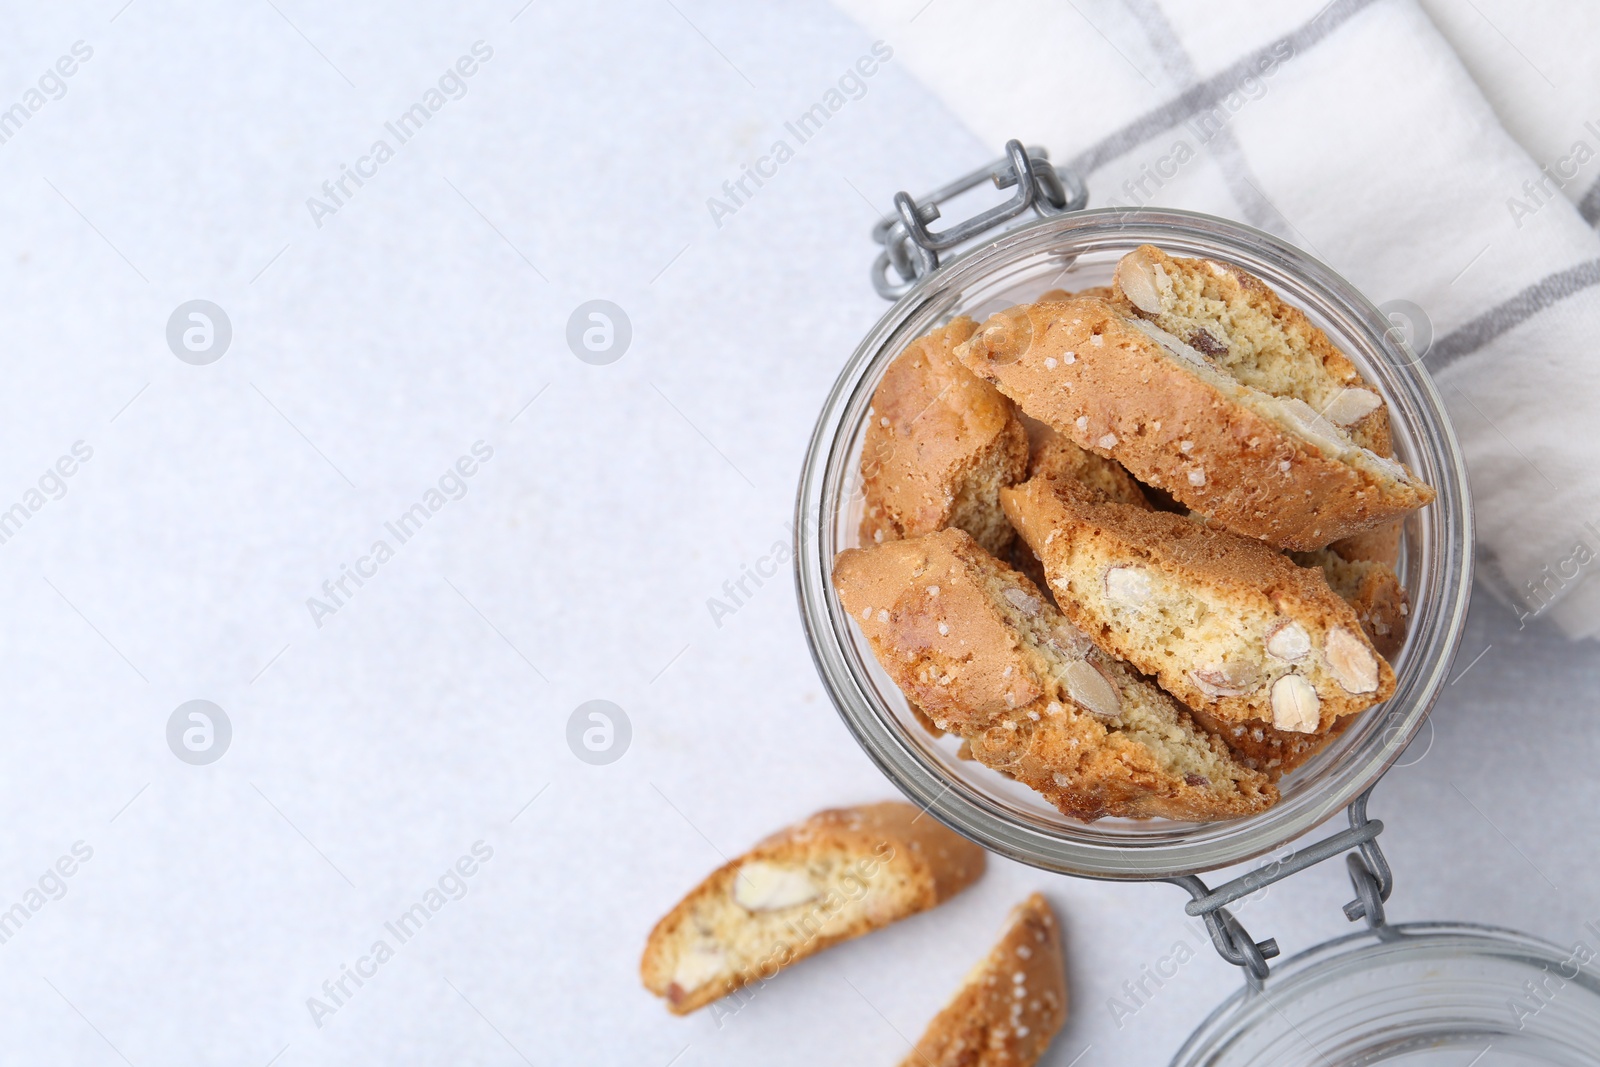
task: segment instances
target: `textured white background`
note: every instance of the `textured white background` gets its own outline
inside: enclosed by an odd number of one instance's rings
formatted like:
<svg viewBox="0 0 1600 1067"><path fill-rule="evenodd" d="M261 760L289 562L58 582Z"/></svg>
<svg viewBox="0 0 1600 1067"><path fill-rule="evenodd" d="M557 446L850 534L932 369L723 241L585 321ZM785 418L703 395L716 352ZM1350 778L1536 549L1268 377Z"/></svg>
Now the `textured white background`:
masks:
<svg viewBox="0 0 1600 1067"><path fill-rule="evenodd" d="M786 535L795 482L816 408L854 342L883 309L866 282L867 228L897 188L929 188L990 155L893 61L721 229L704 203L870 48L870 38L821 2L754 5L482 2L390 5L97 0L10 8L0 43L0 108L81 39L95 55L0 152L0 322L7 386L0 394L0 507L17 500L79 438L94 458L0 550L5 733L0 762L0 908L14 903L79 839L94 855L0 951L0 1062L21 1064L667 1063L894 1063L1026 891L1045 890L1067 925L1075 1010L1050 1063L1161 1063L1236 980L1183 922L1179 889L1072 882L1003 862L953 903L795 967L732 1019L673 1018L637 984L637 954L653 921L724 855L817 808L891 796L819 691L785 572L717 628L705 601ZM1504 923L1569 943L1599 911L1594 772L1600 753L1593 646L1572 646L1481 601L1470 622L1459 667L1489 649L1443 699L1427 733L1373 801L1398 878L1391 915ZM495 457L341 612L315 629L304 603L480 438ZM495 854L454 901L319 1030L305 1004L480 838ZM321 230L304 203L481 38L495 57ZM1343 931L1344 873L1330 863L1242 910L1247 925L1295 950ZM165 746L167 716L191 698L216 700L233 719L232 749L208 768L181 764ZM617 301L633 319L633 346L610 367L580 363L563 340L571 309L594 297ZM206 368L174 359L163 332L176 305L203 296L232 317L232 349ZM594 697L626 708L634 740L619 763L588 767L566 748L567 715ZM1184 939L1199 952L1151 1002L1117 1026L1107 1000Z"/></svg>

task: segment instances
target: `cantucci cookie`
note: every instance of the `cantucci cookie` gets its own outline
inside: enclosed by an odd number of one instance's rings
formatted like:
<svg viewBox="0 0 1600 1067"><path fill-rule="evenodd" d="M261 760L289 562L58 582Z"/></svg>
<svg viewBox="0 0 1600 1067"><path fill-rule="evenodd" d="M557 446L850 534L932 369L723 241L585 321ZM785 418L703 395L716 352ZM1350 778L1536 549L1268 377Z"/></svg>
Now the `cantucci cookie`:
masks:
<svg viewBox="0 0 1600 1067"><path fill-rule="evenodd" d="M1347 433L1299 399L1278 397L1237 381L1193 347L1140 318L1125 315L1104 300L1076 298L1009 309L994 316L955 351L969 368L1077 445L1120 462L1138 481L1158 488L1223 528L1287 549L1308 551L1382 524L1432 501L1435 493L1398 462L1358 446Z"/></svg>
<svg viewBox="0 0 1600 1067"><path fill-rule="evenodd" d="M1041 478L1001 493L1007 516L1042 562L1063 612L1104 649L1151 676L1182 701L1226 722L1262 722L1290 732L1315 733L1392 695L1394 674L1366 637L1353 608L1330 589L1322 571L1304 567L1263 545L1178 515L1096 501L1072 481Z"/></svg>
<svg viewBox="0 0 1600 1067"><path fill-rule="evenodd" d="M1012 910L996 945L967 975L948 1005L938 1013L900 1067L1031 1067L1038 1062L1066 1020L1068 997L1059 923L1042 895L1034 893Z"/></svg>
<svg viewBox="0 0 1600 1067"><path fill-rule="evenodd" d="M1409 608L1407 595L1395 572L1388 564L1372 560L1344 558L1333 548L1310 553L1294 554L1293 559L1302 566L1321 568L1331 589L1354 608L1363 630L1377 651L1386 659L1393 659L1403 645L1407 627Z"/></svg>
<svg viewBox="0 0 1600 1067"><path fill-rule="evenodd" d="M970 337L977 325L964 316L912 342L889 366L874 395L861 457L864 503L860 532L862 543L874 543L935 532L950 525L965 529L994 553L1005 553L1015 537L998 506L998 489L1023 479L1028 459L1027 435L1010 400L966 369L952 354L953 347Z"/></svg>
<svg viewBox="0 0 1600 1067"><path fill-rule="evenodd" d="M938 905L975 881L985 871L985 852L914 807L899 801L823 811L762 841L755 848L712 873L654 926L639 967L644 985L678 1015L691 1012L750 983L770 979L779 969L831 946Z"/></svg>
<svg viewBox="0 0 1600 1067"><path fill-rule="evenodd" d="M1209 260L1177 258L1146 244L1128 254L1118 263L1113 288L1127 309L1194 346L1241 382L1281 397L1297 397L1350 434L1353 441L1381 456L1393 456L1388 408L1350 360L1300 310L1282 301L1268 286L1238 266ZM1401 531L1397 522L1331 544L1332 554L1301 564L1322 567L1335 591L1356 606L1368 635L1386 658L1397 651L1404 633L1404 594L1394 573Z"/></svg>
<svg viewBox="0 0 1600 1067"><path fill-rule="evenodd" d="M1392 454L1387 407L1353 364L1303 312L1281 300L1266 284L1237 266L1209 260L1173 257L1147 244L1125 255L1117 265L1113 288L1128 309L1207 356L1217 367L1246 385L1278 397L1298 399L1348 434L1354 443L1384 457Z"/></svg>
<svg viewBox="0 0 1600 1067"><path fill-rule="evenodd" d="M835 562L834 579L843 607L859 623L884 670L939 728L961 735L971 757L1034 788L1066 815L1088 820L1109 816L1212 820L1252 814L1270 806L1278 796L1264 774L1239 764L1220 740L1200 728L1166 693L1099 649L1056 610L1024 576L997 561L964 532L952 529L930 536L842 552Z"/></svg>
<svg viewBox="0 0 1600 1067"><path fill-rule="evenodd" d="M1028 478L1043 474L1058 477L1069 477L1091 488L1107 499L1147 509L1151 506L1136 480L1117 462L1080 447L1048 426L1040 423L1038 430L1031 434Z"/></svg>

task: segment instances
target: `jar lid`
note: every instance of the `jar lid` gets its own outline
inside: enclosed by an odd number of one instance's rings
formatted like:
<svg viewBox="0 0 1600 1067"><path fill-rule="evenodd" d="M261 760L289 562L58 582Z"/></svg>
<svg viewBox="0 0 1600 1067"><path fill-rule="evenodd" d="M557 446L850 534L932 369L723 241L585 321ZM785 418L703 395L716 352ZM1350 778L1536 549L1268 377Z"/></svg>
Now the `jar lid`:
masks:
<svg viewBox="0 0 1600 1067"><path fill-rule="evenodd" d="M1591 923L1583 939L1566 949L1515 931L1469 924L1419 923L1378 927L1326 942L1275 966L1267 979L1249 984L1224 1003L1198 1028L1172 1062L1175 1067L1348 1067L1371 1064L1524 1067L1535 1064L1600 1065L1600 974L1590 965L1600 953L1600 928Z"/></svg>

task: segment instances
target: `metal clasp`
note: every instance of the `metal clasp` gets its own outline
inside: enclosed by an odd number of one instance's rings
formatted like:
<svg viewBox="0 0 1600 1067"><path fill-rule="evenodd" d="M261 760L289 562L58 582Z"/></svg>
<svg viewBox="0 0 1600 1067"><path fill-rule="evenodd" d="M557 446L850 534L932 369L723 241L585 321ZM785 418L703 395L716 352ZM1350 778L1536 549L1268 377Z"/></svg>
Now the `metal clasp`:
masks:
<svg viewBox="0 0 1600 1067"><path fill-rule="evenodd" d="M1025 147L1015 138L1006 143L1006 156L924 196L920 202L902 190L894 198L896 213L884 217L873 227L872 239L884 247L871 270L875 290L886 299L897 300L940 266L940 255L1023 214L1031 208L1041 218L1083 209L1089 197L1083 178L1073 169L1051 165L1046 148ZM935 234L927 225L940 217L940 205L978 186L987 179L1000 189L1016 187L1016 193L1007 201ZM1031 180L1019 181L1021 174L1029 175ZM899 280L890 278L891 268Z"/></svg>
<svg viewBox="0 0 1600 1067"><path fill-rule="evenodd" d="M1384 904L1393 890L1393 873L1376 840L1383 828L1382 821L1368 818L1367 806L1371 793L1370 788L1348 806L1350 828L1267 864L1212 890L1196 875L1165 879L1188 890L1193 898L1185 907L1187 915L1203 917L1214 946L1225 960L1244 969L1250 986L1258 988L1271 971L1266 961L1280 954L1275 938L1256 943L1228 909L1227 905L1331 857L1355 849L1345 859L1356 897L1343 908L1350 922L1364 918L1374 930L1386 926Z"/></svg>

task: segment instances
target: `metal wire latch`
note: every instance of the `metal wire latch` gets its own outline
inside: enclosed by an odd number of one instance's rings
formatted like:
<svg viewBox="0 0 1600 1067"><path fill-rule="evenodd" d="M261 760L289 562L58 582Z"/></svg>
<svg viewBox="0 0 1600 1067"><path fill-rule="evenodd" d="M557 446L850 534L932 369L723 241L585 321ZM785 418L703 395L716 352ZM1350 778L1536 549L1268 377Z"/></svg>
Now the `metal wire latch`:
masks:
<svg viewBox="0 0 1600 1067"><path fill-rule="evenodd" d="M1031 210L1041 218L1083 209L1089 196L1083 178L1070 168L1052 166L1046 149L1036 146L1026 148L1015 138L1006 143L1006 156L924 196L920 202L902 190L894 198L896 213L883 217L872 229L873 240L884 247L871 270L874 288L884 299L897 300L940 266L940 255ZM1016 193L1007 201L935 234L927 225L941 217L940 205L976 187L988 179L999 189L1016 187ZM1025 172L1031 180L1018 181ZM899 280L890 278L891 268Z"/></svg>
<svg viewBox="0 0 1600 1067"><path fill-rule="evenodd" d="M1386 926L1384 903L1392 892L1394 875L1376 840L1384 824L1367 816L1367 806L1371 793L1370 788L1347 807L1350 828L1314 844L1295 851L1212 890L1197 876L1191 875L1165 879L1188 890L1193 898L1185 907L1187 915L1203 917L1214 946L1225 960L1244 969L1248 983L1258 988L1271 971L1266 961L1280 954L1275 938L1256 943L1228 909L1227 905L1331 857L1355 849L1345 859L1356 897L1343 908L1350 922L1364 918L1372 929Z"/></svg>

